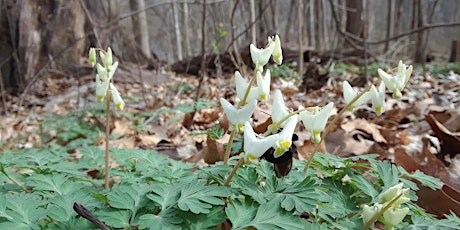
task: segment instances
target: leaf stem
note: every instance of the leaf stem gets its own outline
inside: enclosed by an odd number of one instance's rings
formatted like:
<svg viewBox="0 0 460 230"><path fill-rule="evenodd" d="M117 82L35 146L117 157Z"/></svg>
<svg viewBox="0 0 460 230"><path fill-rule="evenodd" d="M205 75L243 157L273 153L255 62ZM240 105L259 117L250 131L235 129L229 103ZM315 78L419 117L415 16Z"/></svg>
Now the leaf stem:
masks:
<svg viewBox="0 0 460 230"><path fill-rule="evenodd" d="M342 109L332 121L327 125L326 129L322 132L321 139L318 143L316 143L311 154L311 155L304 168L304 172L306 172L310 166L314 157L314 156L318 150L320 145L327 135L332 129L334 125L344 113L350 109L357 100L367 92L370 90L372 85L371 85L367 87L364 90L358 94L348 103L346 107Z"/></svg>
<svg viewBox="0 0 460 230"><path fill-rule="evenodd" d="M225 186L229 186L229 184L231 181L233 177L236 173L237 169L243 165L244 163L244 158L240 158L236 165L234 167L232 171L228 177L224 185Z"/></svg>
<svg viewBox="0 0 460 230"><path fill-rule="evenodd" d="M9 180L17 186L23 191L27 193L31 193L30 192L27 188L22 185L16 180L7 173L5 169L3 164L1 162L0 164L0 172L6 176Z"/></svg>
<svg viewBox="0 0 460 230"><path fill-rule="evenodd" d="M109 179L109 166L110 162L109 145L110 122L110 104L111 96L111 92L108 88L106 95L106 127L105 146L105 172L104 185L105 189L109 189L110 188Z"/></svg>

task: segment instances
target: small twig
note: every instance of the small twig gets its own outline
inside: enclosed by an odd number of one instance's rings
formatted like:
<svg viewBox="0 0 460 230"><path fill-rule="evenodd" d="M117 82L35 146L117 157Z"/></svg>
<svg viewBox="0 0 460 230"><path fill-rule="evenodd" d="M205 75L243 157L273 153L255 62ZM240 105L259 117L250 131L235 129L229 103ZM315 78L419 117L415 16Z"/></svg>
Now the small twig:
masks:
<svg viewBox="0 0 460 230"><path fill-rule="evenodd" d="M232 145L235 134L235 130L233 130L230 135L226 150L224 158L224 164L227 164L230 156L231 150L231 145Z"/></svg>
<svg viewBox="0 0 460 230"><path fill-rule="evenodd" d="M74 202L73 207L74 210L77 214L86 219L94 224L102 230L109 230L111 229L100 220L96 217L86 208L82 205L76 202Z"/></svg>

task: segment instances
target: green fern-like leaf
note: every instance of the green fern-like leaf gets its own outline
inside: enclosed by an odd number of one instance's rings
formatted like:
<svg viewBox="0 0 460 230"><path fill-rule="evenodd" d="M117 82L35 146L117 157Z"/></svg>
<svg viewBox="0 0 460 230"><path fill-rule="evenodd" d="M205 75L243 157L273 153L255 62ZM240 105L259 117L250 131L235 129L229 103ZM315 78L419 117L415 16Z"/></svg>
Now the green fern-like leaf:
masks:
<svg viewBox="0 0 460 230"><path fill-rule="evenodd" d="M140 229L161 230L167 230L182 229L180 225L183 221L183 219L179 217L177 217L178 213L178 209L166 209L168 210L163 210L158 214L157 215L153 214L145 214L141 216L140 216L138 224Z"/></svg>
<svg viewBox="0 0 460 230"><path fill-rule="evenodd" d="M226 197L230 195L230 190L226 187L220 187L216 185L210 185L206 186L203 182L192 182L191 183L183 184L181 187L181 193L180 197L178 201L178 206L181 210L186 211L190 210L192 212L196 214L201 213L209 213L209 211L212 207L212 205L225 205L224 201L219 197Z"/></svg>

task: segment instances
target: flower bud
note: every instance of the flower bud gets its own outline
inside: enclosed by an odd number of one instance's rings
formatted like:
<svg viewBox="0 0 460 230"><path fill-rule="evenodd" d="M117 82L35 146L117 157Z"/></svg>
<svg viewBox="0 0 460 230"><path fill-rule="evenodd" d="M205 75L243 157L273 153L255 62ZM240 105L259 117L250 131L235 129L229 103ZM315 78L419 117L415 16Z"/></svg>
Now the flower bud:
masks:
<svg viewBox="0 0 460 230"><path fill-rule="evenodd" d="M89 53L89 64L92 66L90 67L94 67L96 64L97 59L96 55L96 51L95 48L91 47L93 48L90 48Z"/></svg>

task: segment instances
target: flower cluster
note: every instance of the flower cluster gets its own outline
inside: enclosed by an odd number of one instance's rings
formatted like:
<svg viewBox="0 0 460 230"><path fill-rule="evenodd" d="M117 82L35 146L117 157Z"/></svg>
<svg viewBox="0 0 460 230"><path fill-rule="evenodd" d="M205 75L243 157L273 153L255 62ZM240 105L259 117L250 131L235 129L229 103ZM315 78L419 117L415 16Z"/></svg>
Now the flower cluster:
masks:
<svg viewBox="0 0 460 230"><path fill-rule="evenodd" d="M283 59L281 46L279 36L269 37L267 47L260 49L251 43L250 48L251 56L255 66L255 76L248 83L240 73L236 70L235 75L236 91L239 103L235 106L223 98L219 99L230 124L230 131L240 133L244 133L244 152L242 155L246 163L258 163L260 157L270 148L275 148L274 157L278 158L288 151L292 144L292 137L298 121L301 119L305 126L312 134L312 141L318 143L321 139L320 135L325 126L333 107L333 102L321 109L318 107L304 109L301 105L298 111L292 111L286 108L281 90L275 90L271 115L272 117L272 123L269 127L269 132L262 136L255 133L249 121L256 107L258 101L265 103L270 99L270 90L271 78L269 69L264 72L264 68L271 56L276 64L281 64ZM252 86L255 81L258 86ZM278 132L281 127L282 131Z"/></svg>
<svg viewBox="0 0 460 230"><path fill-rule="evenodd" d="M409 202L410 198L406 197L409 191L408 187L404 189L402 188L403 184L401 183L394 186L385 191L381 196L380 201L372 206L364 205L363 208L363 219L364 223L367 223L381 213L384 208L386 209L383 213L381 220L381 222L385 224L385 229L392 229L398 224L402 221L409 211L408 207L401 208L401 204Z"/></svg>
<svg viewBox="0 0 460 230"><path fill-rule="evenodd" d="M108 91L110 90L111 96L114 104L121 110L123 110L125 104L118 91L114 85L111 80L118 66L118 62L113 63L112 51L110 46L107 51L101 50L99 53L100 58L103 65L97 62L96 48L90 48L89 53L89 62L92 67L96 67L97 72L96 77L96 95L99 101L103 101L106 96Z"/></svg>
<svg viewBox="0 0 460 230"><path fill-rule="evenodd" d="M370 100L372 101L372 107L374 112L378 115L380 115L385 112L385 89L387 88L393 93L392 97L396 99L401 98L403 89L409 80L413 69L412 65L406 68L406 65L401 61L400 61L397 69L397 73L394 77L390 74L383 71L382 69L378 69L378 73L382 81L378 87L372 85L369 92L366 92L351 105L350 109L357 107L365 103ZM350 103L358 94L358 92L354 90L348 82L344 80L343 85L343 90L344 98L346 103Z"/></svg>

